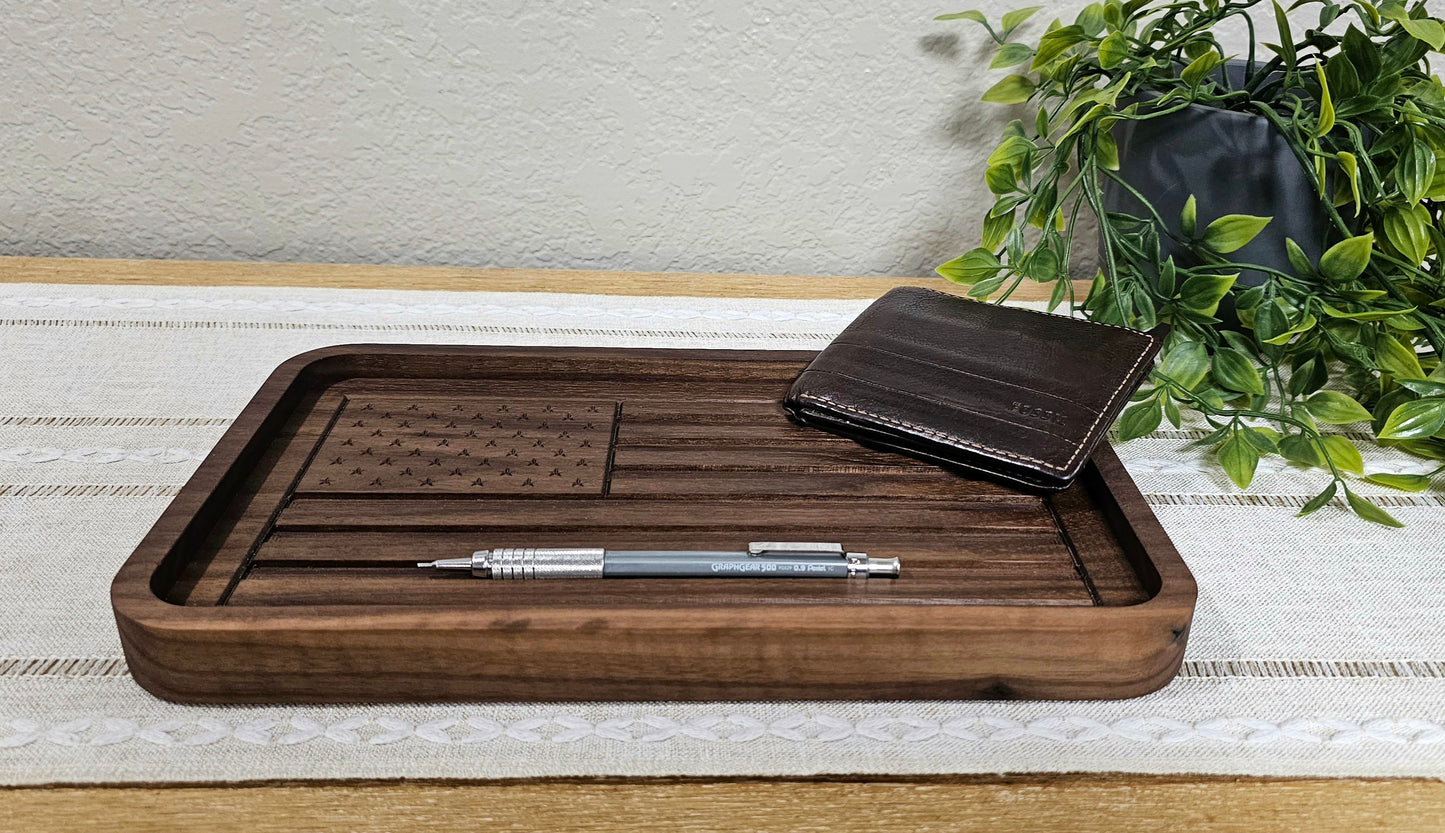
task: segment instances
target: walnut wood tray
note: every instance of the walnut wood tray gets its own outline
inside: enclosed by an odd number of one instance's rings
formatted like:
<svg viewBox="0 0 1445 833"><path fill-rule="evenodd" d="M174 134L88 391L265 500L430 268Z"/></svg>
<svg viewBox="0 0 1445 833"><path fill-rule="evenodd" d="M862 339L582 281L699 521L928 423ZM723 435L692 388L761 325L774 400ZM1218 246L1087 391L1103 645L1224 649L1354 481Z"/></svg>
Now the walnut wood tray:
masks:
<svg viewBox="0 0 1445 833"><path fill-rule="evenodd" d="M840 698L1112 698L1138 695L1161 687L1179 668L1195 600L1193 579L1113 453L1104 446L1077 485L1050 498L1024 494L788 423L779 401L812 354L790 352L558 349L365 345L323 349L291 359L273 374L118 573L111 598L133 678L158 697L195 702ZM504 546L741 549L751 540L821 540L903 561L899 580L597 580L495 581L417 570L414 563Z"/></svg>

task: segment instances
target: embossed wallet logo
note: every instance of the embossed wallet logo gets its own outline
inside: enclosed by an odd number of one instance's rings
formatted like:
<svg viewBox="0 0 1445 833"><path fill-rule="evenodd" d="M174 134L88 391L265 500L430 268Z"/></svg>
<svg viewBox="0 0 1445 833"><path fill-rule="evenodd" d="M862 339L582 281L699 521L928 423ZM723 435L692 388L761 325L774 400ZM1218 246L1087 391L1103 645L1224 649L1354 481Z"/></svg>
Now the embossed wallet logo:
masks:
<svg viewBox="0 0 1445 833"><path fill-rule="evenodd" d="M1039 406L1031 405L1017 401L1010 403L1009 409L1013 412L1037 421L1042 421L1057 425L1064 425L1066 420L1064 415L1053 410Z"/></svg>

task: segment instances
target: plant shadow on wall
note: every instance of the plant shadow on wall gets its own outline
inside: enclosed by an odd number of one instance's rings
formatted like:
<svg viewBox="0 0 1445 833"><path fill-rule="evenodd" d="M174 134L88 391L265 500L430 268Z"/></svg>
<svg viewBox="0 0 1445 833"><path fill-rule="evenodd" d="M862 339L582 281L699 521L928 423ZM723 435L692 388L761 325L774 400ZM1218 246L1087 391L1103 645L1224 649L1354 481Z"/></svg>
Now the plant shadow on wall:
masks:
<svg viewBox="0 0 1445 833"><path fill-rule="evenodd" d="M1029 106L1030 118L1010 122L989 161L985 179L996 200L982 227L982 245L937 268L945 278L970 286L970 296L1003 300L1024 280L1052 283L1051 310L1066 303L1093 320L1146 330L1165 323L1172 327L1161 363L1117 424L1122 441L1147 435L1167 420L1177 428L1187 410L1203 415L1218 464L1240 489L1250 485L1261 456L1273 454L1321 472L1327 484L1302 506L1306 515L1339 498L1362 519L1397 527L1397 520L1350 488L1350 475L1399 490L1424 491L1445 468L1445 220L1445 88L1429 71L1429 52L1445 50L1445 23L1429 15L1424 2L1301 0L1288 9L1264 0L1112 0L1087 6L1070 25L1056 20L1035 40L1016 37L1037 7L1011 11L995 24L975 10L940 17L980 23L994 52L991 67L1010 71L984 95L985 102ZM1421 474L1366 474L1360 451L1346 435L1319 427L1356 425L1373 441L1430 461ZM1097 216L1100 267L1085 298L1075 298L1068 277L1076 222ZM1216 36L1226 23L1245 25L1249 36L1242 55L1226 51ZM1308 14L1307 29L1290 21Z"/></svg>

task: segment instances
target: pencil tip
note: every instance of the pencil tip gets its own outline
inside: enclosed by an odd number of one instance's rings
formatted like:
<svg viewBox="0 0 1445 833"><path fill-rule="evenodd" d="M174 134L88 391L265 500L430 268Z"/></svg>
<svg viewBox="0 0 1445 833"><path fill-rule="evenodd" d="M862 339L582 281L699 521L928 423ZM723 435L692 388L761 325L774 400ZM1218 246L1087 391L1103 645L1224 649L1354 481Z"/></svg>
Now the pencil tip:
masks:
<svg viewBox="0 0 1445 833"><path fill-rule="evenodd" d="M432 562L418 562L417 567L421 568L436 567L436 562Z"/></svg>

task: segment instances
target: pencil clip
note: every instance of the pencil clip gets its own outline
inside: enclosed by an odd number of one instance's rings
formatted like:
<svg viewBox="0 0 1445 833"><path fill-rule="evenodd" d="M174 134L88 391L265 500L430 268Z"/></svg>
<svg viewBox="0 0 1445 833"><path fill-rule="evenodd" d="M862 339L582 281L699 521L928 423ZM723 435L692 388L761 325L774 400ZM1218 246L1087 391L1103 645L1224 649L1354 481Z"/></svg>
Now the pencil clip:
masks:
<svg viewBox="0 0 1445 833"><path fill-rule="evenodd" d="M804 542L751 542L748 546L748 555L754 557L772 554L827 554L842 557L846 553L843 545L836 543Z"/></svg>

